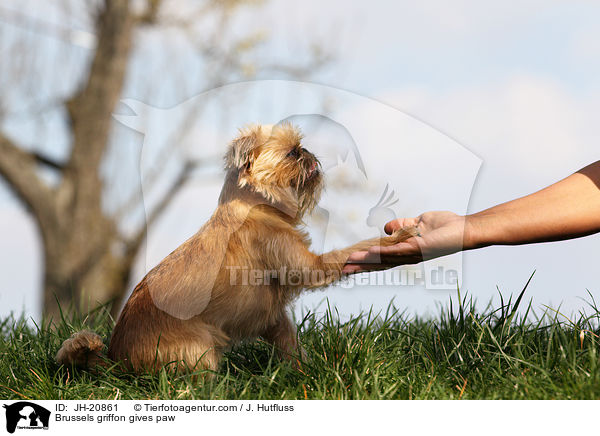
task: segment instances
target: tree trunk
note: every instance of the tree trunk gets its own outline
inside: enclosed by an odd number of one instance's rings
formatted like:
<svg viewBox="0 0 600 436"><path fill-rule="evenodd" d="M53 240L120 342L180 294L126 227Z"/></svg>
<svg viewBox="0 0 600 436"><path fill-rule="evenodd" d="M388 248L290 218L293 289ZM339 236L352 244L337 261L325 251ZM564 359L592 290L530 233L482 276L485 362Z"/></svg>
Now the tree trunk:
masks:
<svg viewBox="0 0 600 436"><path fill-rule="evenodd" d="M126 293L134 257L127 254L117 254L113 252L118 242L113 240L99 248L97 252L90 255L88 249L73 249L70 245L71 241L64 239L52 246L46 245L45 256L44 291L43 299L44 315L58 321L60 317L60 311L67 312L74 311L84 313L106 304L114 317L118 314L123 297ZM89 263L91 256L95 259L93 263ZM74 269L78 265L80 269Z"/></svg>
<svg viewBox="0 0 600 436"><path fill-rule="evenodd" d="M104 214L102 205L103 185L100 175L100 167L109 143L112 125L112 114L121 95L130 53L133 28L133 21L128 0L104 0L104 7L97 16L97 45L87 78L78 92L66 103L72 134L72 147L70 155L62 170L62 181L53 193L53 210L55 219L51 226L38 218L44 243L45 265L44 294L44 314L57 317L59 305L56 300L63 304L71 304L75 310L82 310L106 303L125 291L128 272L133 260L131 255L126 259L114 253L121 241L114 220Z"/></svg>

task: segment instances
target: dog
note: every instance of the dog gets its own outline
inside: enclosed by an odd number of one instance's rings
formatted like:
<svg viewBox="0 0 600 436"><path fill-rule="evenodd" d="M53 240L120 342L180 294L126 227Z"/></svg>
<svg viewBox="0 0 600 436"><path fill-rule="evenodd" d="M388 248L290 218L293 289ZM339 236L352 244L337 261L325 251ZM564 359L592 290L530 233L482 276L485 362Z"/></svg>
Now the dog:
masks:
<svg viewBox="0 0 600 436"><path fill-rule="evenodd" d="M214 214L197 233L171 253L147 274L136 287L123 309L114 328L106 356L102 353L104 345L101 337L90 331L78 332L64 342L55 359L59 364L89 367L106 364L106 357L134 371L156 371L166 366L217 371L222 354L233 344L259 337L272 344L282 357L294 360L299 354L296 328L288 313L289 305L302 291L323 288L341 279L343 267L350 253L376 245L390 246L415 235L414 229L402 229L387 237L366 240L346 248L319 255L309 251L310 238L303 228L302 218L318 203L323 186L323 174L318 159L303 146L301 131L291 124L253 125L240 130L239 136L230 143L225 158L226 178Z"/></svg>

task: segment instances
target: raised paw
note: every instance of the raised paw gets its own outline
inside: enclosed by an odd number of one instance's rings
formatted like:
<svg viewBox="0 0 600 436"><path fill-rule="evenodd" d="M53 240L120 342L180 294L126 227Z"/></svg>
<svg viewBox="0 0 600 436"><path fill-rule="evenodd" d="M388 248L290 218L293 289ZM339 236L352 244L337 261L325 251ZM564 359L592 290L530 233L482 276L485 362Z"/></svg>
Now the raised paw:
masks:
<svg viewBox="0 0 600 436"><path fill-rule="evenodd" d="M409 227L405 227L395 230L392 235L382 238L381 245L384 246L389 246L394 245L400 242L402 242L412 237L419 236L419 232L416 226L411 226Z"/></svg>

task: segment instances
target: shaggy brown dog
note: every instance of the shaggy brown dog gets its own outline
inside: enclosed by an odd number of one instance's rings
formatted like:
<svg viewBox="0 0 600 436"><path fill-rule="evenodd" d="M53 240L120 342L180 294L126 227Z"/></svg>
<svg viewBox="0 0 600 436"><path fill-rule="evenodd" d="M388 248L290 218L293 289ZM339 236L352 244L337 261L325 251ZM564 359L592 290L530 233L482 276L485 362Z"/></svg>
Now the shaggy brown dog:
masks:
<svg viewBox="0 0 600 436"><path fill-rule="evenodd" d="M319 163L314 155L302 147L300 131L287 123L273 127L255 126L242 130L239 137L233 140L225 157L226 177L217 208L210 220L193 236L152 269L136 287L121 313L113 332L107 356L137 371L154 371L170 363L191 368L197 367L216 370L223 351L233 343L260 336L275 346L283 356L293 356L297 351L296 329L287 312L289 304L304 290L324 287L340 279L343 266L350 253L376 245L392 245L413 235L410 229L399 231L392 236L363 241L347 248L318 255L309 251L309 237L300 227L303 215L314 207L319 200L323 178ZM60 363L86 366L101 363L103 343L99 336L89 331L82 331L65 341L55 358Z"/></svg>

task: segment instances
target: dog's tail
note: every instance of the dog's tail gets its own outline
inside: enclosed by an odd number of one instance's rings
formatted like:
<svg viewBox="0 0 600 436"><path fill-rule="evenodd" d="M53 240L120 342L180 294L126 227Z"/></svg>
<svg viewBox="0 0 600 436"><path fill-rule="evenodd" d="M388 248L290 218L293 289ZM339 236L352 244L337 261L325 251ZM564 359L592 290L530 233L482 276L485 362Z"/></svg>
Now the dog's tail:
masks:
<svg viewBox="0 0 600 436"><path fill-rule="evenodd" d="M56 360L59 364L89 368L97 366L104 366L106 357L103 352L104 346L102 339L98 334L88 330L83 330L73 334L70 338L64 341L56 356Z"/></svg>

